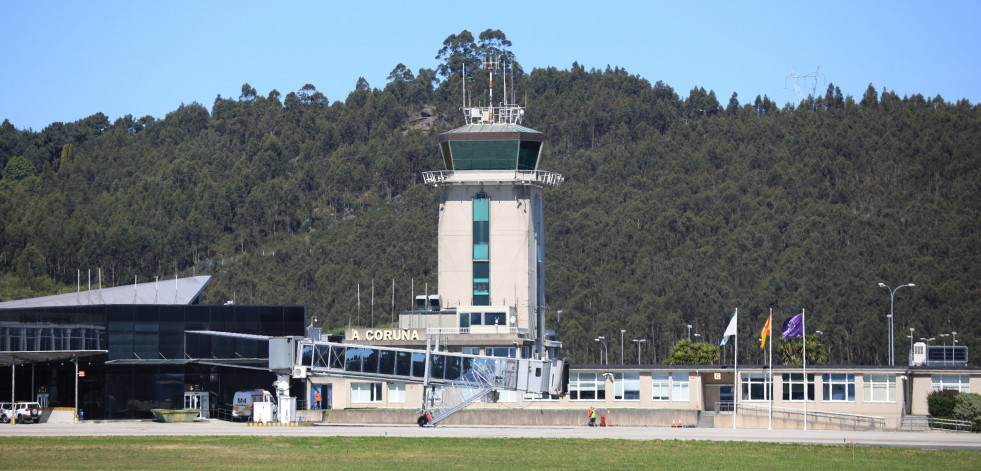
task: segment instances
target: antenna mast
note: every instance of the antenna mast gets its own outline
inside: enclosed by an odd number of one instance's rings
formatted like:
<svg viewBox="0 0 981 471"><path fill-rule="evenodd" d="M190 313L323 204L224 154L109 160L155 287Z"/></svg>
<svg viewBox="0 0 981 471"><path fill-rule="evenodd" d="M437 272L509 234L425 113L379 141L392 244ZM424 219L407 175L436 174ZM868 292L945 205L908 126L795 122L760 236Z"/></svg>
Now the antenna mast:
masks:
<svg viewBox="0 0 981 471"><path fill-rule="evenodd" d="M807 96L798 80L803 79L803 87L807 87L808 79L812 80L810 88L810 96L814 96L815 94L817 83L817 78L825 75L819 72L820 66L818 66L815 72L805 75L797 74L795 66L791 68L791 75L787 77L793 80L795 89L795 94L798 106Z"/></svg>
<svg viewBox="0 0 981 471"><path fill-rule="evenodd" d="M513 98L514 92L514 80L512 67L512 101L508 102L507 79L507 66L504 67L504 97L496 107L493 100L493 78L495 69L501 67L497 58L487 57L481 64L488 69L489 79L489 103L485 106L475 106L467 102L465 84L463 85L464 103L462 109L467 125L490 124L520 124L524 115L524 107L516 105ZM465 73L463 78L465 83L466 78Z"/></svg>

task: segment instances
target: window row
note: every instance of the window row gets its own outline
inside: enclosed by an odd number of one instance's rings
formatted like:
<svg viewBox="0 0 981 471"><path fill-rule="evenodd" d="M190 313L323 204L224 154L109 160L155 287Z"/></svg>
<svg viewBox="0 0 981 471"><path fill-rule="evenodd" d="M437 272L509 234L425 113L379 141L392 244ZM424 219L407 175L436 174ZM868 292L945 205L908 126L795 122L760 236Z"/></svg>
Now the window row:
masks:
<svg viewBox="0 0 981 471"><path fill-rule="evenodd" d="M656 401L688 401L690 397L689 374L684 371L674 373L652 373L652 399ZM606 400L606 376L602 373L571 373L569 380L569 394L571 400ZM612 377L614 385L614 400L640 400L640 373L613 373Z"/></svg>
<svg viewBox="0 0 981 471"><path fill-rule="evenodd" d="M372 382L370 383L351 383L351 403L364 403L379 402L383 401L382 392L382 382ZM388 403L401 403L405 402L405 383L388 383Z"/></svg>
<svg viewBox="0 0 981 471"><path fill-rule="evenodd" d="M422 378L426 373L426 352L337 345L303 345L301 364L317 368L327 368L352 372L413 377ZM429 379L439 379L454 380L471 371L475 363L491 364L497 360L475 358L457 354L432 353L429 359ZM487 347L487 355L511 358L515 358L517 353L515 348L495 348Z"/></svg>
<svg viewBox="0 0 981 471"><path fill-rule="evenodd" d="M821 384L822 400L828 402L855 402L855 373L832 373L830 374L821 374ZM896 402L896 374L862 374L863 402ZM803 401L806 397L808 401L815 401L815 374L807 374L806 382L803 373L783 373L781 377L782 401ZM772 393L772 385L769 375L764 373L742 373L741 399L747 401L769 401Z"/></svg>

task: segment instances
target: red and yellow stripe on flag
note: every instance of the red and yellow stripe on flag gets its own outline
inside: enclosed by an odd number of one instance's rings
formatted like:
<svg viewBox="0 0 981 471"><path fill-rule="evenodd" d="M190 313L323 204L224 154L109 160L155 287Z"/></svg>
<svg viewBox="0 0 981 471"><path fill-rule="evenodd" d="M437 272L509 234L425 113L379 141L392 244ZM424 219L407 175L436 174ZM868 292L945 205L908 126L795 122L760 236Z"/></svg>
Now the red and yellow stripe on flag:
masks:
<svg viewBox="0 0 981 471"><path fill-rule="evenodd" d="M761 333L761 340L762 338L760 349L764 349L767 338L771 335L771 325L772 315L770 315L767 320L763 329Z"/></svg>

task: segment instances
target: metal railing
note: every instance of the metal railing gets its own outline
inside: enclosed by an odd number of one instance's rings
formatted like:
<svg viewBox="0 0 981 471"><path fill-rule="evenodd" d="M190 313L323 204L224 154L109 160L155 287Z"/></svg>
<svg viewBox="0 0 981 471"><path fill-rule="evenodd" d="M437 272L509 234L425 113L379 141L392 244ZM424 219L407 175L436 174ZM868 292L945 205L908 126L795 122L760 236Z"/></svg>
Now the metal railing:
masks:
<svg viewBox="0 0 981 471"><path fill-rule="evenodd" d="M477 326L476 328L470 327L433 327L427 328L427 334L433 335L442 334L527 334L527 329L520 329L515 326Z"/></svg>
<svg viewBox="0 0 981 471"><path fill-rule="evenodd" d="M816 420L820 423L836 423L841 427L849 426L854 429L872 429L881 430L885 428L885 417L825 411L807 410L807 419ZM724 412L732 413L734 408L738 413L753 413L753 415L768 414L771 409L769 405L763 404L753 404L739 403L734 406L732 402L715 402L715 412L725 413ZM779 407L772 407L774 414L780 414L787 418L798 416L803 420L804 413L803 409Z"/></svg>
<svg viewBox="0 0 981 471"><path fill-rule="evenodd" d="M972 422L960 420L929 417L929 429L934 430L954 431L961 432L972 432Z"/></svg>
<svg viewBox="0 0 981 471"><path fill-rule="evenodd" d="M524 107L513 104L505 104L498 106L490 106L462 107L461 109L467 124L520 124L525 113Z"/></svg>
<svg viewBox="0 0 981 471"><path fill-rule="evenodd" d="M538 170L516 170L512 171L504 170L505 171L498 170L496 171L482 172L479 176L479 180L483 182L492 181L506 181L510 183L520 183L547 186L556 186L564 182L564 178L561 174L554 172ZM456 172L452 170L444 170L442 171L431 171L422 173L425 184L434 186L445 183L451 183L455 182L452 178ZM465 180L461 179L459 183L472 183L471 178Z"/></svg>

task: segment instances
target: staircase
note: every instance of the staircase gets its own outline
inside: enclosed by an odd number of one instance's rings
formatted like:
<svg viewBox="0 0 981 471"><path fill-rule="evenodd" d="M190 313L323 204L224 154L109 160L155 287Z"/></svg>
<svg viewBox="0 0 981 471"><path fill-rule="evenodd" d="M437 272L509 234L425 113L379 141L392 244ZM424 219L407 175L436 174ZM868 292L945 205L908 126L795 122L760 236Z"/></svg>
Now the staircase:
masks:
<svg viewBox="0 0 981 471"><path fill-rule="evenodd" d="M698 421L696 427L701 428L715 428L715 421L714 419L715 415L715 411L699 411Z"/></svg>
<svg viewBox="0 0 981 471"><path fill-rule="evenodd" d="M426 402L427 406L422 409L423 415L419 420L419 425L423 426L432 427L459 410L491 393L500 382L502 378L495 376L494 363L475 362L471 370L462 376L444 385L438 393L440 397L438 402L432 397L427 398Z"/></svg>

